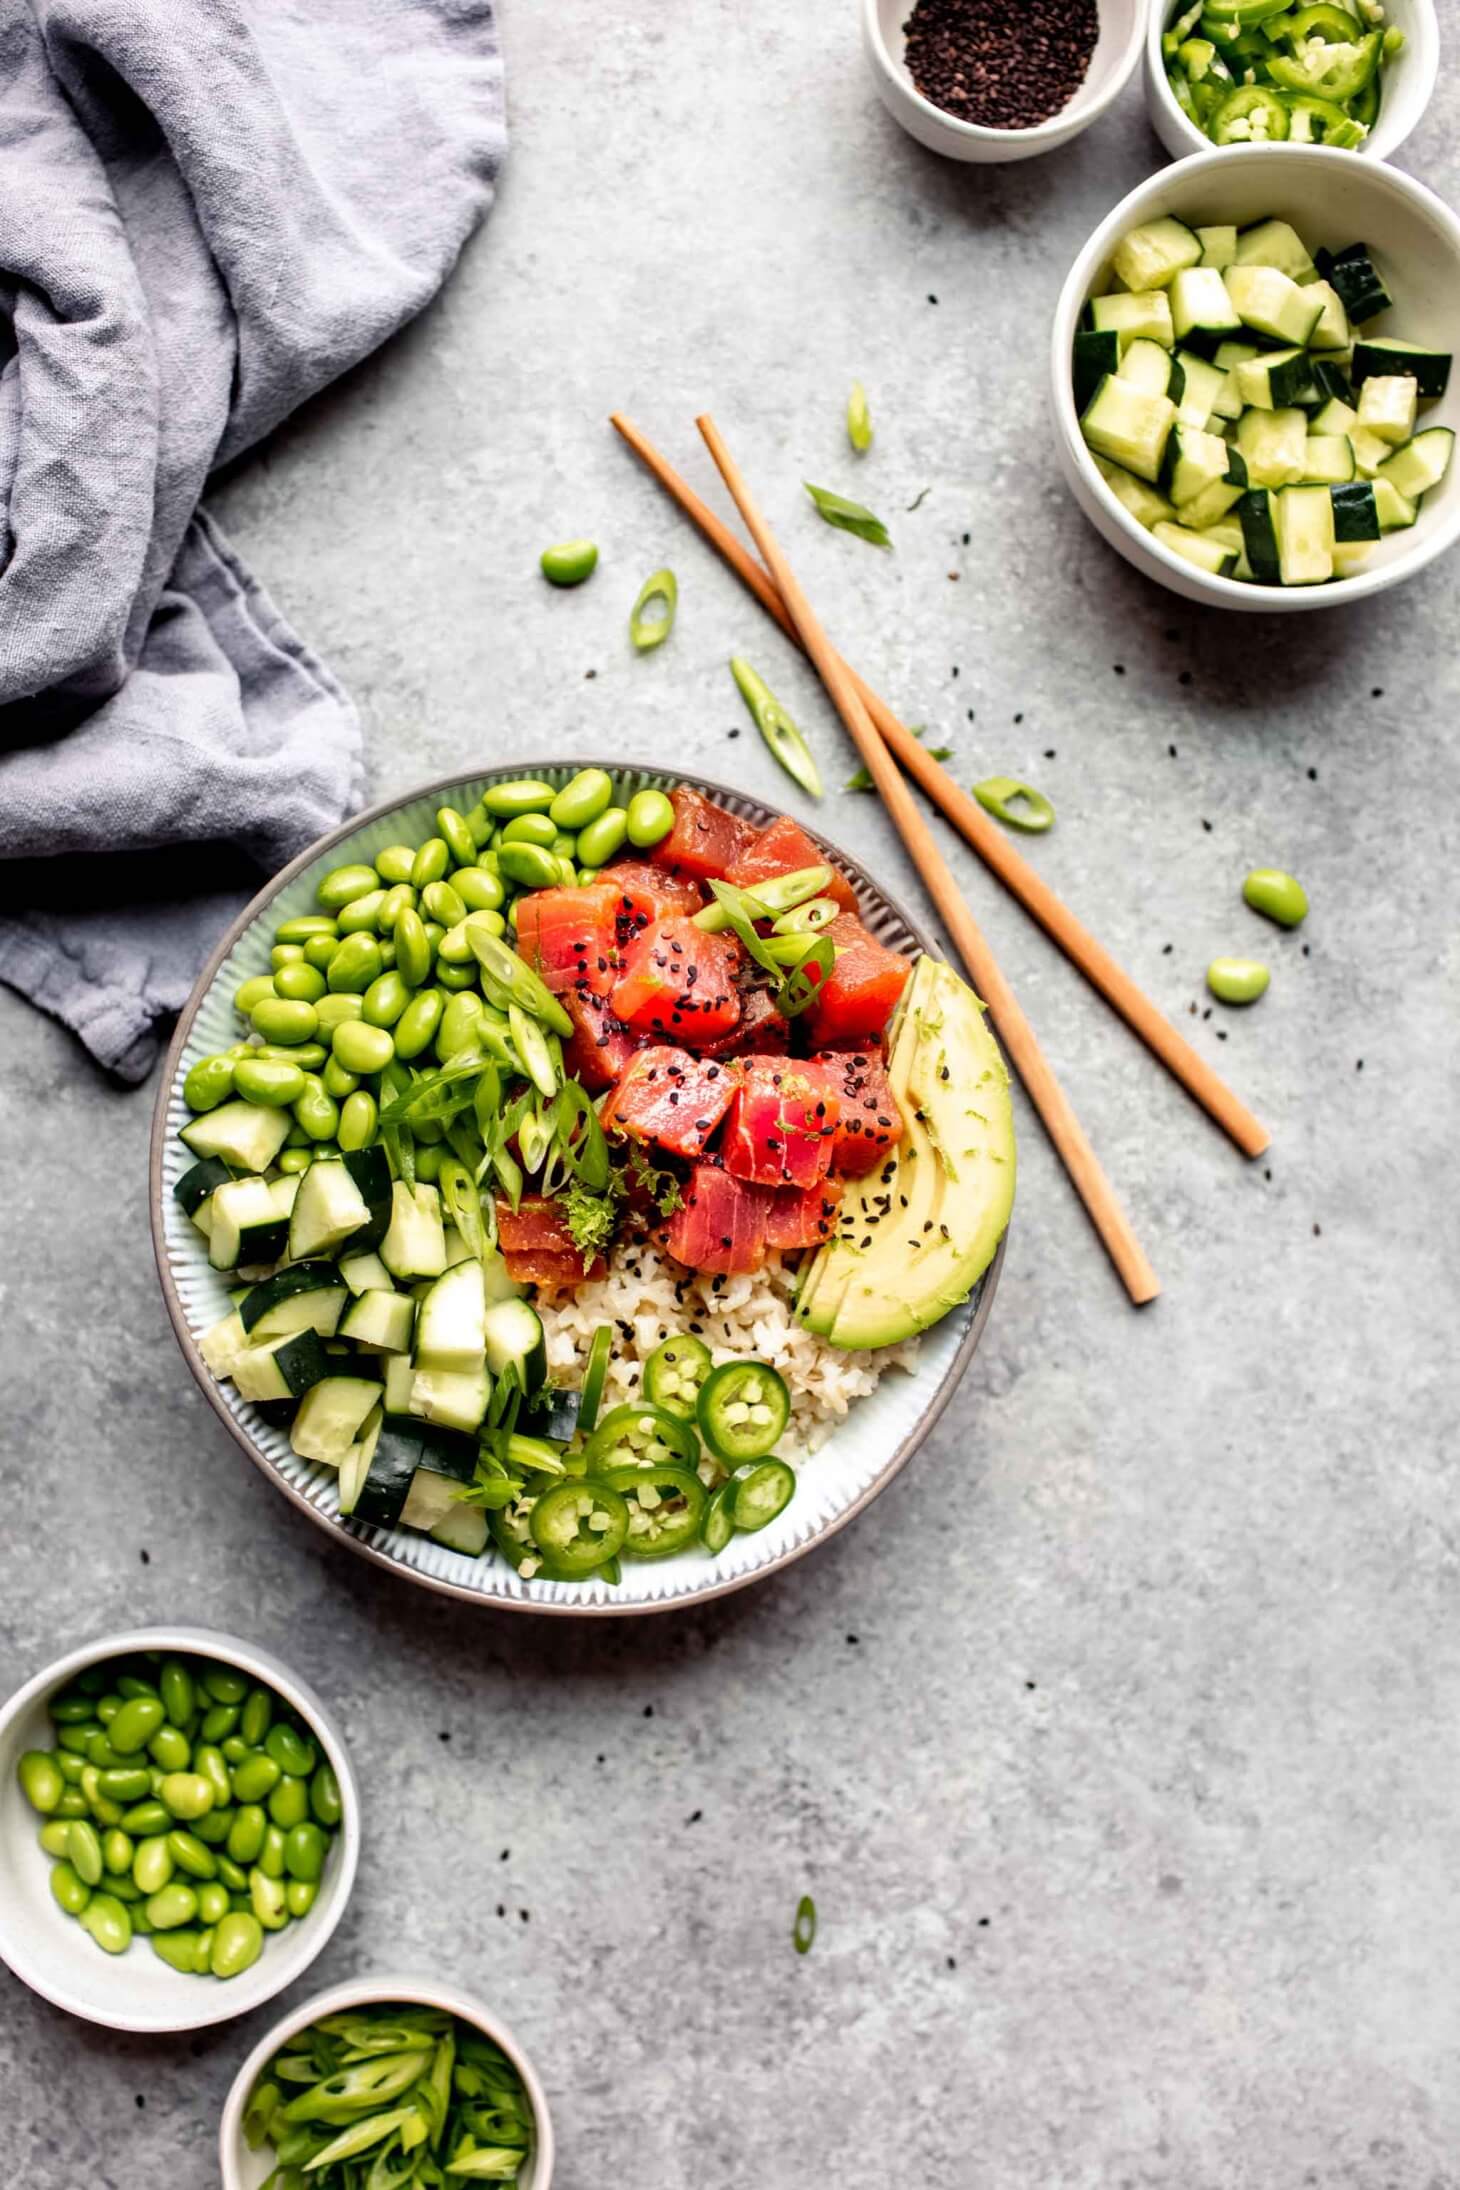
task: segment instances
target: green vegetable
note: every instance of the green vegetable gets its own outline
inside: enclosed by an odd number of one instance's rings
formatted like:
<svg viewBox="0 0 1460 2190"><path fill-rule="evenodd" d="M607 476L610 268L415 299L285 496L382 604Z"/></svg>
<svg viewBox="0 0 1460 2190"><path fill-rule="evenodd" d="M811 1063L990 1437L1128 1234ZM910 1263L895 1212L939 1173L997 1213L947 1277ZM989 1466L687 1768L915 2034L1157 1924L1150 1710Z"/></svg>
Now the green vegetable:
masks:
<svg viewBox="0 0 1460 2190"><path fill-rule="evenodd" d="M610 805L581 830L576 843L576 857L584 866L602 867L619 852L629 832L629 815L625 809L616 805Z"/></svg>
<svg viewBox="0 0 1460 2190"><path fill-rule="evenodd" d="M1209 964L1206 975L1207 988L1219 1001L1234 1005L1252 1004L1265 993L1270 983L1270 970L1258 960L1234 957L1218 957Z"/></svg>
<svg viewBox="0 0 1460 2190"><path fill-rule="evenodd" d="M588 1574L624 1548L630 1525L630 1509L626 1499L603 1483L572 1478L551 1485L534 1501L529 1524L532 1536L558 1572L569 1574Z"/></svg>
<svg viewBox="0 0 1460 2190"><path fill-rule="evenodd" d="M803 1955L809 1952L815 1937L817 1922L816 1904L810 1895L803 1895L798 1903L793 1928L793 1943L797 1953Z"/></svg>
<svg viewBox="0 0 1460 2190"><path fill-rule="evenodd" d="M378 887L380 878L373 866L358 864L335 868L321 880L316 891L317 902L328 910L338 911ZM240 1009L248 1009L246 1005L240 1004Z"/></svg>
<svg viewBox="0 0 1460 2190"><path fill-rule="evenodd" d="M1043 833L1054 825L1055 810L1046 796L1018 779L1006 776L994 776L973 785L973 795L984 810L1005 825L1025 833Z"/></svg>
<svg viewBox="0 0 1460 2190"><path fill-rule="evenodd" d="M614 784L607 772L599 768L588 768L575 775L554 798L548 811L551 822L559 829L577 833L597 818L612 804Z"/></svg>
<svg viewBox="0 0 1460 2190"><path fill-rule="evenodd" d="M1292 928L1300 925L1309 910L1307 896L1300 883L1291 875L1281 870L1267 868L1251 870L1244 879L1242 893L1245 903L1284 927Z"/></svg>
<svg viewBox="0 0 1460 2190"><path fill-rule="evenodd" d="M736 1469L731 1510L736 1527L748 1534L766 1526L782 1512L794 1496L796 1475L786 1462L768 1457L754 1465Z"/></svg>
<svg viewBox="0 0 1460 2190"><path fill-rule="evenodd" d="M48 1752L32 1750L22 1754L17 1764L17 1775L22 1791L33 1808L42 1815L48 1815L55 1811L65 1791L65 1781L55 1759Z"/></svg>
<svg viewBox="0 0 1460 2190"><path fill-rule="evenodd" d="M847 408L847 430L849 440L854 450L864 453L872 444L874 436L865 389L860 381L855 381L852 386Z"/></svg>
<svg viewBox="0 0 1460 2190"><path fill-rule="evenodd" d="M671 1557L699 1538L707 1502L705 1490L693 1466L658 1462L641 1462L605 1470L602 1480L629 1504L629 1519L622 1555L642 1559Z"/></svg>
<svg viewBox="0 0 1460 2190"><path fill-rule="evenodd" d="M591 1432L597 1423L607 1372L613 1351L614 1331L612 1325L604 1324L596 1328L589 1346L578 1410L577 1429L584 1434Z"/></svg>
<svg viewBox="0 0 1460 2190"><path fill-rule="evenodd" d="M627 811L627 833L629 841L638 848L650 848L670 834L674 824L674 809L667 795L658 789L643 789L631 799ZM580 839L579 856L584 859L583 845Z"/></svg>
<svg viewBox="0 0 1460 2190"><path fill-rule="evenodd" d="M539 779L513 779L490 786L482 795L482 804L487 814L499 821L529 812L548 810L557 794L554 786Z"/></svg>
<svg viewBox="0 0 1460 2190"><path fill-rule="evenodd" d="M712 1366L712 1354L702 1340L690 1333L682 1333L662 1340L643 1364L642 1386L645 1399L653 1405L687 1422L695 1421L697 1396Z"/></svg>
<svg viewBox="0 0 1460 2190"><path fill-rule="evenodd" d="M737 686L767 747L784 771L813 798L822 797L822 786L818 768L802 733L789 714L756 671L741 657L733 657L729 665Z"/></svg>
<svg viewBox="0 0 1460 2190"><path fill-rule="evenodd" d="M189 1071L184 1081L183 1098L188 1108L195 1113L204 1113L212 1110L230 1097L233 1091L235 1060L225 1055L212 1055L198 1060Z"/></svg>
<svg viewBox="0 0 1460 2190"><path fill-rule="evenodd" d="M540 558L540 566L545 577L554 585L561 588L575 587L591 576L597 564L599 551L595 543L586 539L576 539L545 549Z"/></svg>
<svg viewBox="0 0 1460 2190"><path fill-rule="evenodd" d="M773 1450L790 1420L790 1394L784 1379L772 1368L755 1360L738 1360L710 1370L700 1385L695 1408L700 1434L715 1457L730 1466L762 1458Z"/></svg>
<svg viewBox="0 0 1460 2190"><path fill-rule="evenodd" d="M864 506L807 481L802 483L822 518L833 527L849 532L876 546L890 549L892 543L885 524Z"/></svg>
<svg viewBox="0 0 1460 2190"><path fill-rule="evenodd" d="M678 596L677 581L671 569L663 568L651 574L640 590L630 615L629 630L632 644L638 652L652 651L662 645L672 630L677 610ZM649 614L659 603L663 604L662 613Z"/></svg>

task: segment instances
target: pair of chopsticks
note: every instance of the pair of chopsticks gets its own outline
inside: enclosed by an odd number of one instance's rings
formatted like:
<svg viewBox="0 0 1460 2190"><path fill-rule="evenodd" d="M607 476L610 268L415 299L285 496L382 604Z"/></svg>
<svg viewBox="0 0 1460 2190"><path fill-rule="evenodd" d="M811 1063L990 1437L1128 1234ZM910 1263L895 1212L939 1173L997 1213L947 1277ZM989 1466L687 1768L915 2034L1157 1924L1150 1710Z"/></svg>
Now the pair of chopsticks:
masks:
<svg viewBox="0 0 1460 2190"><path fill-rule="evenodd" d="M833 648L712 420L703 415L696 424L763 560L758 562L630 420L615 412L610 423L782 629L812 660L921 876L1004 1045L1134 1305L1156 1298L1160 1282L1031 1026L965 902L901 773L905 768L997 877L1038 921L1097 990L1249 1158L1269 1146L1268 1132L915 737Z"/></svg>

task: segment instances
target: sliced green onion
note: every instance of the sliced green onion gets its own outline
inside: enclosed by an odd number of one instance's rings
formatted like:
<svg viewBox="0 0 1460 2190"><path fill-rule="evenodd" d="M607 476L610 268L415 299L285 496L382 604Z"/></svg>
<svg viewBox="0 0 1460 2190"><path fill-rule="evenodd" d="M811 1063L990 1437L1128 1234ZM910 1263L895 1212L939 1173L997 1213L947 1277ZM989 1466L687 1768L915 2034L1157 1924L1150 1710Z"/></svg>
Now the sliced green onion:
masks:
<svg viewBox="0 0 1460 2190"><path fill-rule="evenodd" d="M773 923L773 934L777 936L797 935L821 930L830 926L843 910L836 900L829 897L817 896L779 916Z"/></svg>
<svg viewBox="0 0 1460 2190"><path fill-rule="evenodd" d="M779 1012L788 1019L796 1017L810 1005L822 984L834 967L837 955L836 949L829 937L823 935L812 939L811 946L800 959L773 999Z"/></svg>
<svg viewBox="0 0 1460 2190"><path fill-rule="evenodd" d="M802 733L789 714L756 671L741 657L733 657L729 665L737 686L768 749L787 774L814 799L822 797L822 784L817 765Z"/></svg>
<svg viewBox="0 0 1460 2190"><path fill-rule="evenodd" d="M558 1096L554 1116L555 1135L568 1166L584 1186L595 1192L601 1192L608 1186L611 1169L606 1140L596 1109L579 1082L567 1081Z"/></svg>
<svg viewBox="0 0 1460 2190"><path fill-rule="evenodd" d="M510 1002L560 1035L571 1039L574 1030L571 1018L539 976L501 940L479 924L479 916L469 915L465 923L467 935L480 967L483 987L488 999L504 1011Z"/></svg>
<svg viewBox="0 0 1460 2190"><path fill-rule="evenodd" d="M980 806L1001 823L1025 833L1043 833L1053 826L1056 812L1047 797L1028 784L1008 776L994 776L973 785L973 794Z"/></svg>
<svg viewBox="0 0 1460 2190"><path fill-rule="evenodd" d="M651 651L663 644L672 630L677 609L677 582L671 569L663 568L653 573L645 582L636 600L630 617L629 630L632 643L638 652ZM649 609L662 601L663 614L648 615Z"/></svg>
<svg viewBox="0 0 1460 2190"><path fill-rule="evenodd" d="M849 440L854 450L863 453L872 445L874 436L865 388L860 381L854 381L848 403L846 421Z"/></svg>
<svg viewBox="0 0 1460 2190"><path fill-rule="evenodd" d="M464 1243L476 1259L483 1260L488 1250L488 1245L479 1190L475 1179L465 1162L456 1157L443 1159L438 1175L438 1187L449 1218L460 1233Z"/></svg>
<svg viewBox="0 0 1460 2190"><path fill-rule="evenodd" d="M798 1903L793 1928L793 1943L797 1954L804 1955L809 1951L816 1935L817 1915L815 1903L811 1896L803 1895Z"/></svg>
<svg viewBox="0 0 1460 2190"><path fill-rule="evenodd" d="M892 543L885 524L864 506L804 480L805 488L823 519L835 528L850 532L876 546L889 549Z"/></svg>

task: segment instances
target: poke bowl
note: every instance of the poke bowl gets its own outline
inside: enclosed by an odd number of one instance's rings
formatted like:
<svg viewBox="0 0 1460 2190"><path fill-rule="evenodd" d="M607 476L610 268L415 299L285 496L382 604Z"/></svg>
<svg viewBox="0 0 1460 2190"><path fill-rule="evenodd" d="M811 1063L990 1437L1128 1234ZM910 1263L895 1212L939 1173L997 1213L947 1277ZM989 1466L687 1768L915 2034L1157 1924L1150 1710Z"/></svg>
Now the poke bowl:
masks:
<svg viewBox="0 0 1460 2190"><path fill-rule="evenodd" d="M1016 1170L1007 1074L978 1002L859 865L789 818L718 784L650 768L534 764L449 778L361 815L303 854L256 898L221 940L175 1030L154 1118L149 1202L159 1271L174 1330L200 1386L245 1453L303 1510L366 1556L466 1600L553 1613L639 1613L715 1595L779 1568L849 1521L897 1473L939 1417L976 1345L997 1283Z"/></svg>

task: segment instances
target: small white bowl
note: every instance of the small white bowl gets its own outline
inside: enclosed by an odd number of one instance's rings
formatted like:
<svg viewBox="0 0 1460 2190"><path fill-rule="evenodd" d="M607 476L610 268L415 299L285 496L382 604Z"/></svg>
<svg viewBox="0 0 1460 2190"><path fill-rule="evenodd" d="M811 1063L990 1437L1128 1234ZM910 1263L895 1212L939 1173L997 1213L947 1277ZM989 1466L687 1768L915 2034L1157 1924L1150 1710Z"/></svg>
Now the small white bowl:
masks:
<svg viewBox="0 0 1460 2190"><path fill-rule="evenodd" d="M227 1635L180 1627L148 1629L109 1636L71 1651L38 1673L0 1709L0 1957L28 1987L71 2014L110 2028L129 2032L174 2033L207 2027L252 2011L296 1980L321 1952L341 1919L354 1882L360 1846L359 1794L339 1728L318 1697L267 1651ZM261 1958L239 1976L225 1981L176 1972L138 1938L124 1954L112 1958L54 1904L49 1888L50 1859L37 1844L38 1818L18 1786L15 1767L23 1751L54 1746L46 1703L73 1678L93 1665L146 1651L206 1656L220 1660L277 1692L312 1729L340 1784L343 1819L333 1839L317 1899L307 1915L266 1938Z"/></svg>
<svg viewBox="0 0 1460 2190"><path fill-rule="evenodd" d="M1426 495L1415 527L1382 538L1358 574L1326 585L1282 587L1207 575L1160 545L1113 497L1084 442L1073 398L1071 364L1073 338L1087 299L1107 286L1115 247L1129 228L1171 214L1191 225L1248 224L1267 215L1289 220L1307 244L1336 247L1362 239L1372 247L1395 301L1392 313L1365 326L1453 352L1460 351L1460 220L1440 199L1401 170L1326 148L1281 146L1215 148L1161 171L1128 195L1098 227L1077 258L1062 289L1053 324L1051 362L1056 449L1064 474L1081 508L1109 543L1146 575L1186 598L1219 607L1257 613L1301 612L1356 603L1405 580L1449 548L1460 533L1460 464ZM1459 375L1441 403L1425 408L1423 425L1457 424Z"/></svg>
<svg viewBox="0 0 1460 2190"><path fill-rule="evenodd" d="M916 0L862 0L864 44L880 98L890 114L918 141L935 152L962 162L997 164L1020 161L1048 151L1074 138L1102 114L1129 81L1141 54L1144 0L1099 0L1099 35L1084 81L1063 110L1032 128L1001 130L965 122L921 96L906 66L904 24Z"/></svg>
<svg viewBox="0 0 1460 2190"><path fill-rule="evenodd" d="M262 2071L284 2042L321 2017L364 2006L398 2003L442 2009L477 2028L506 2054L521 2077L536 2122L534 2152L521 2177L522 2190L550 2190L554 2164L554 2137L547 2099L533 2065L510 2030L473 1997L449 1985L416 1976L387 1975L351 1981L329 1989L289 2012L259 2041L235 2077L222 2116L219 2144L223 2190L258 2190L276 2164L268 2147L253 2152L244 2139L242 2125L250 2094Z"/></svg>
<svg viewBox="0 0 1460 2190"><path fill-rule="evenodd" d="M1380 113L1369 137L1356 150L1380 161L1392 156L1418 125L1434 92L1438 75L1439 41L1435 0L1385 0L1385 21L1405 33L1405 47L1383 68ZM1181 110L1171 89L1161 45L1163 32L1179 9L1175 0L1151 0L1143 70L1148 111L1153 130L1176 160L1213 149L1210 138ZM1286 144L1265 149L1288 151L1307 149Z"/></svg>

